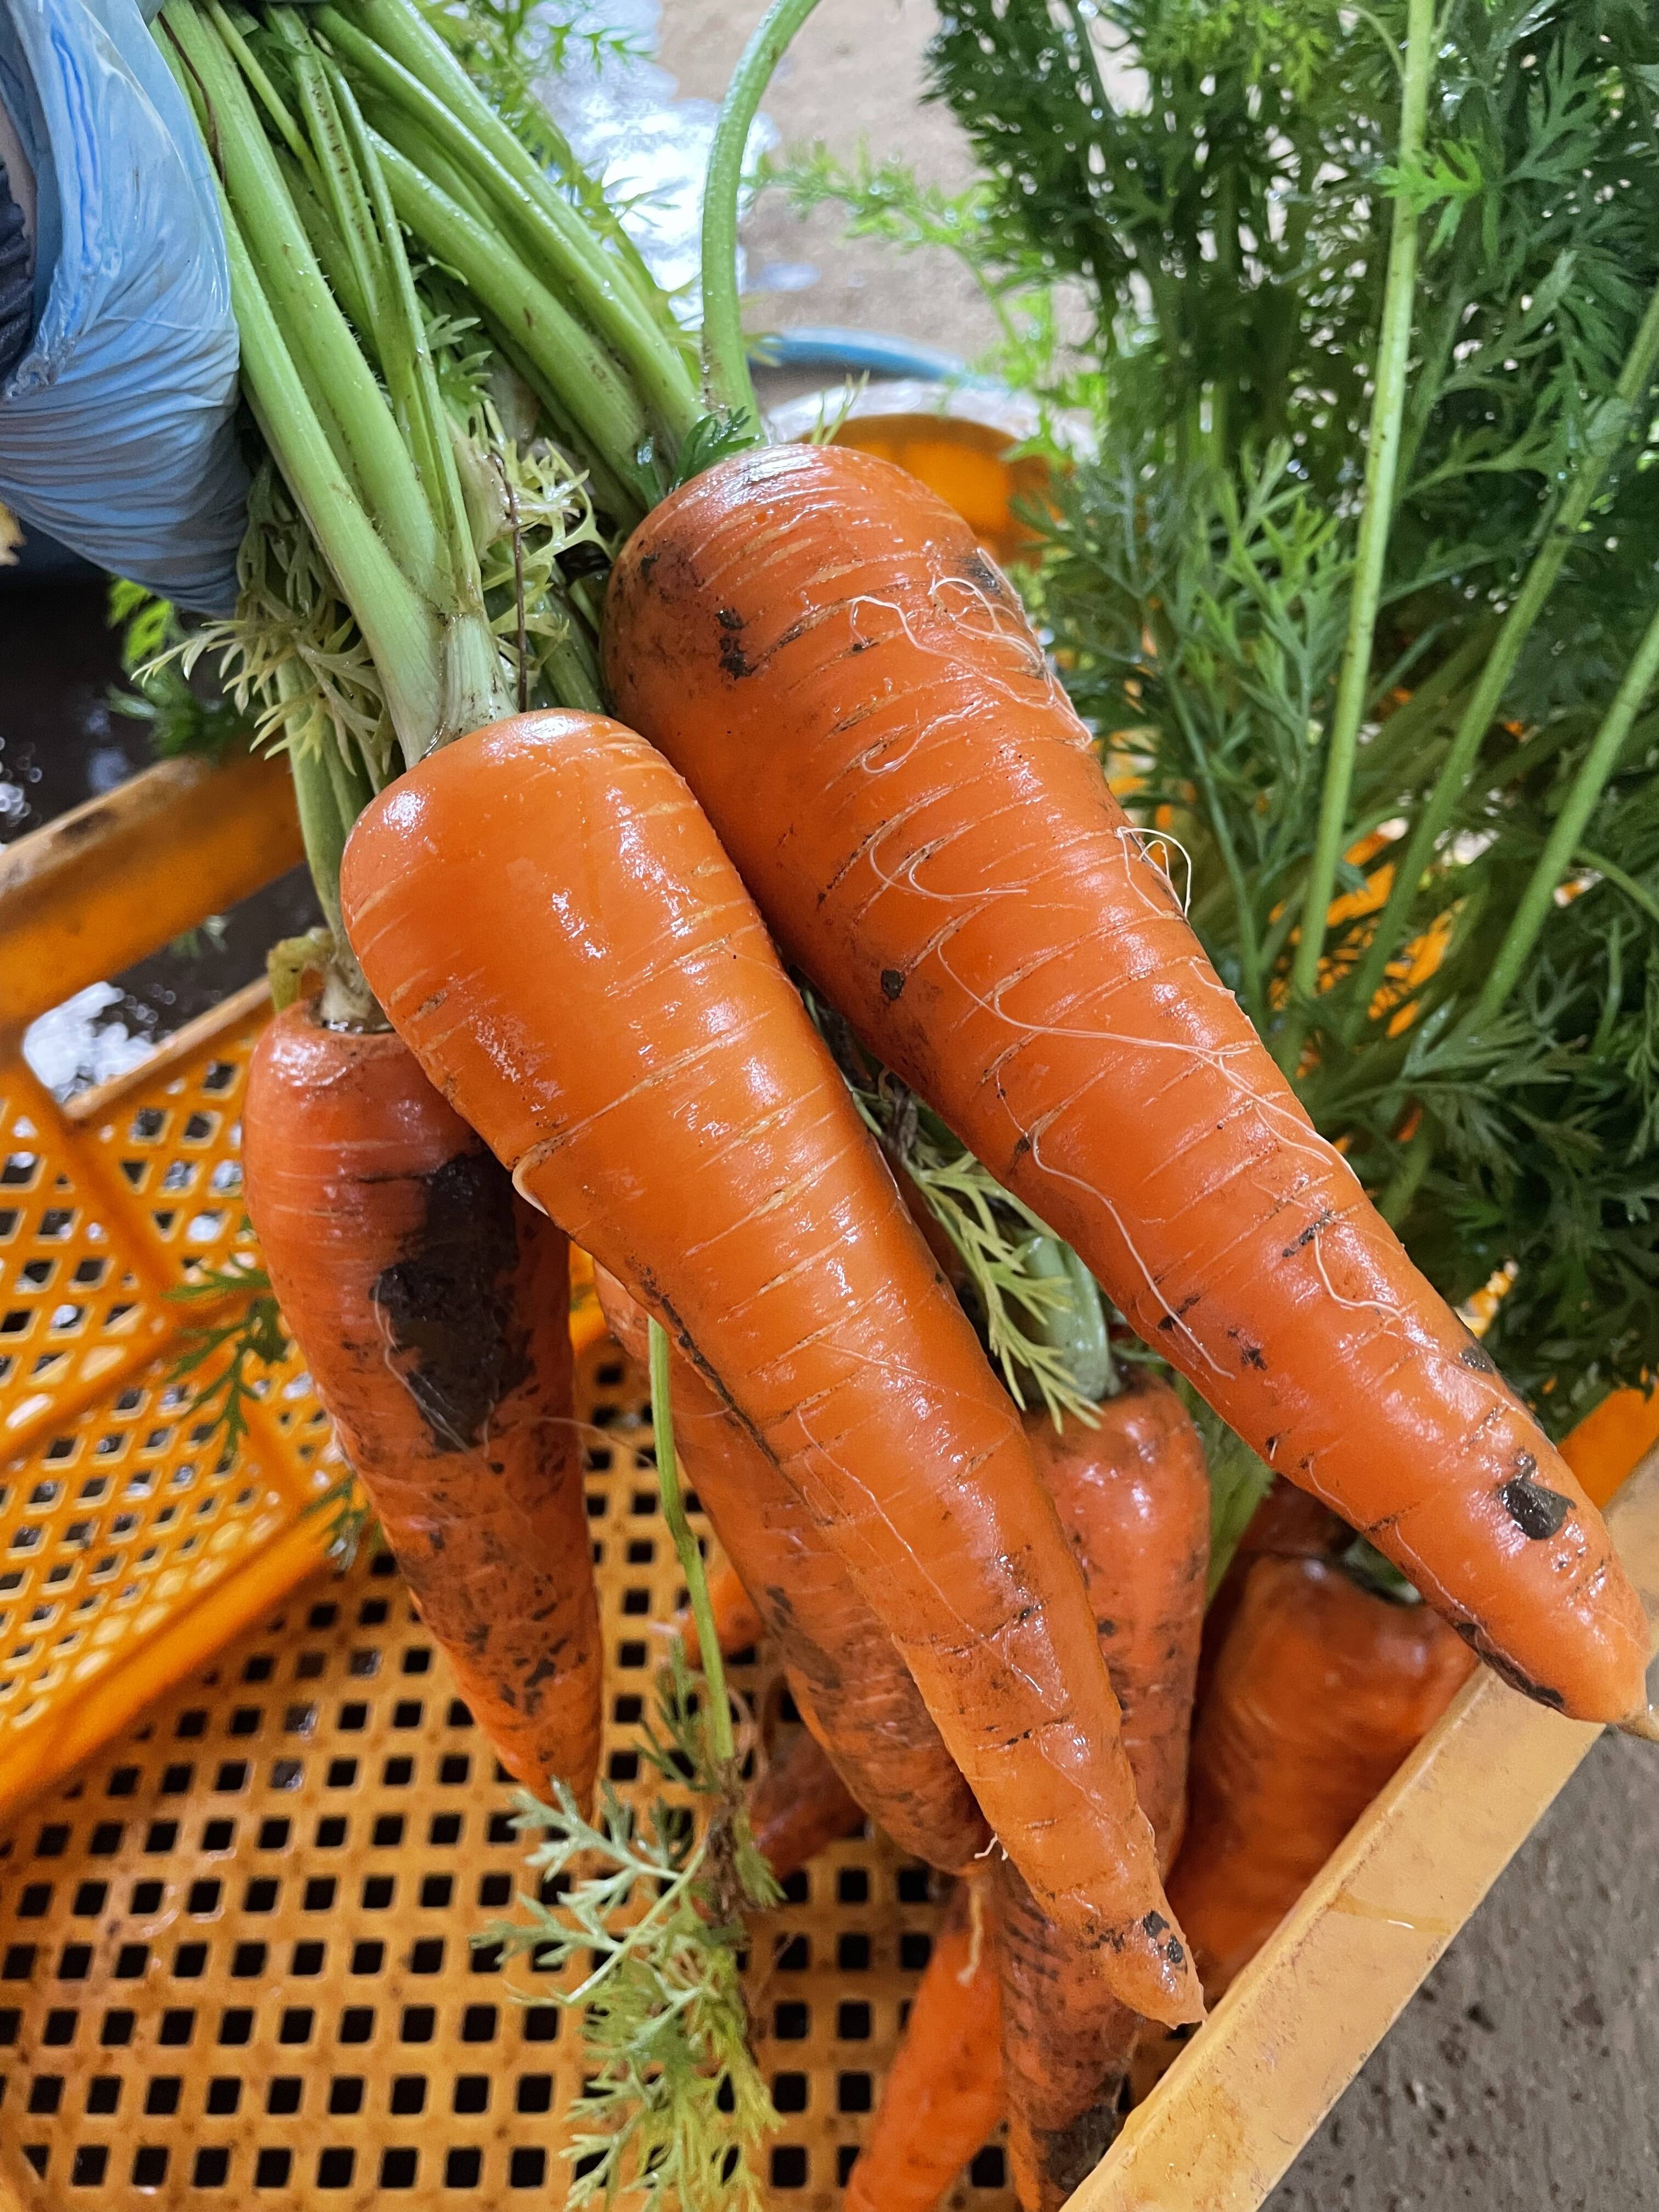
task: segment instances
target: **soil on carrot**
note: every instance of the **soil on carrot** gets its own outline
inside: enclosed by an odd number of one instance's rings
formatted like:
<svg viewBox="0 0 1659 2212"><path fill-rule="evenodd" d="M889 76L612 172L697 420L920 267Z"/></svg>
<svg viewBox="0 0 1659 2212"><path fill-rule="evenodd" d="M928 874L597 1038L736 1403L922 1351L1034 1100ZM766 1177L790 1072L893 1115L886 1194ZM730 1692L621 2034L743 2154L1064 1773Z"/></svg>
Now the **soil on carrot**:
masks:
<svg viewBox="0 0 1659 2212"><path fill-rule="evenodd" d="M483 1149L454 1156L426 1178L426 1206L422 1227L406 1255L381 1271L374 1285L373 1300L386 1327L392 1351L415 1355L404 1378L440 1451L461 1451L483 1442L491 1414L528 1372L528 1346L514 1304L513 1279L518 1257L512 1186Z"/></svg>

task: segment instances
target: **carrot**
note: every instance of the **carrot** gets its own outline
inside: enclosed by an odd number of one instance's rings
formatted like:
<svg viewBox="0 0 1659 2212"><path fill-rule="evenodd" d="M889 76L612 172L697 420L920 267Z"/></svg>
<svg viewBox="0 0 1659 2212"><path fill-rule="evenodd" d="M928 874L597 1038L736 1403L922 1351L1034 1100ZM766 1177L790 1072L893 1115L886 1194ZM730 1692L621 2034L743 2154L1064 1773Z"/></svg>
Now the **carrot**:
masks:
<svg viewBox="0 0 1659 2212"><path fill-rule="evenodd" d="M341 875L346 926L373 989L424 1067L514 1170L516 1182L632 1290L759 1438L840 1553L913 1674L941 1735L998 1834L1049 1911L1097 1942L1103 1970L1139 2008L1171 2021L1193 2016L1197 1985L1167 1911L1085 1592L1011 1407L914 1226L713 830L668 764L637 736L602 717L547 713L495 725L435 751L372 802L354 829Z"/></svg>
<svg viewBox="0 0 1659 2212"><path fill-rule="evenodd" d="M716 1627L717 1640L722 1656L728 1658L757 1644L764 1631L763 1620L735 1570L728 1563L708 1577L709 1596ZM689 1608L677 1619L681 1639L688 1657L696 1664L699 1655L696 1621Z"/></svg>
<svg viewBox="0 0 1659 2212"><path fill-rule="evenodd" d="M828 1844L862 1826L866 1814L814 1737L803 1729L783 1757L769 1766L750 1789L748 1807L754 1841L780 1883L812 1859Z"/></svg>
<svg viewBox="0 0 1659 2212"><path fill-rule="evenodd" d="M1175 1363L1259 1455L1372 1539L1506 1680L1574 1716L1620 1723L1645 1714L1646 1627L1600 1518L1562 1459L1378 1217L1346 1163L1318 1133L1190 929L1169 878L1145 854L1014 595L959 518L912 477L871 455L833 447L788 447L728 457L671 496L635 531L609 587L605 662L617 707L685 774L781 945L876 1054L934 1107L972 1152L1075 1249L1144 1338Z"/></svg>
<svg viewBox="0 0 1659 2212"><path fill-rule="evenodd" d="M751 1592L754 1619L774 1639L802 1719L857 1803L906 1851L951 1873L971 1866L988 1840L984 1818L945 1745L893 1641L853 1587L846 1567L764 1448L722 1404L688 1359L674 1358L672 1396L677 1455L740 1580ZM600 1267L595 1282L613 1336L636 1362L647 1358L647 1317L615 1277Z"/></svg>
<svg viewBox="0 0 1659 2212"><path fill-rule="evenodd" d="M1188 1747L1205 1602L1209 1546L1209 1490L1203 1448L1195 1426L1173 1389L1156 1377L1130 1368L1122 1389L1096 1407L1097 1426L1070 1418L1058 1429L1046 1414L1029 1414L1024 1424L1036 1462L1079 1563L1121 1714L1123 1735L1140 1802L1158 1839L1161 1864L1167 1869L1177 1854L1185 1824Z"/></svg>
<svg viewBox="0 0 1659 2212"><path fill-rule="evenodd" d="M1122 1712L1125 1738L1142 1808L1152 1822L1164 1866L1173 1861L1185 1822L1187 1752L1207 1574L1210 1495L1201 1443L1176 1393L1157 1378L1134 1374L1120 1393L1098 1406L1097 1427L1031 1414L1025 1423L1040 1468L1079 1559ZM1018 2197L1027 2212L1056 2212L1104 2154L1120 2128L1129 2067L1143 2021L1103 1988L1071 1937L1042 1911L1018 1874L1005 1863L995 1869L1010 2156Z"/></svg>
<svg viewBox="0 0 1659 2212"><path fill-rule="evenodd" d="M1475 1663L1466 1648L1426 1607L1398 1605L1358 1587L1339 1567L1318 1559L1261 1556L1254 1559L1194 1738L1189 1835L1170 1881L1212 2002L1260 1948L1367 1806L1449 1703Z"/></svg>
<svg viewBox="0 0 1659 2212"><path fill-rule="evenodd" d="M985 1925L985 1886L963 1883L953 1894L915 1998L869 2136L847 2182L843 2212L929 2212L956 2176L992 2135L1001 2112L1001 2021L992 1930Z"/></svg>
<svg viewBox="0 0 1659 2212"><path fill-rule="evenodd" d="M1353 1540L1353 1531L1317 1501L1278 1477L1261 1498L1249 1521L1206 1613L1194 1706L1200 1712L1206 1701L1216 1664L1235 1619L1253 1560L1262 1556L1285 1558L1335 1558Z"/></svg>
<svg viewBox="0 0 1659 2212"><path fill-rule="evenodd" d="M362 1483L427 1627L447 1654L465 1701L507 1770L544 1799L561 1780L586 1804L597 1773L601 1722L602 1644L573 1407L566 1239L515 1196L507 1175L434 1091L395 1035L325 1028L303 1003L280 1013L262 1033L250 1067L242 1131L246 1200L274 1291L350 1464Z"/></svg>

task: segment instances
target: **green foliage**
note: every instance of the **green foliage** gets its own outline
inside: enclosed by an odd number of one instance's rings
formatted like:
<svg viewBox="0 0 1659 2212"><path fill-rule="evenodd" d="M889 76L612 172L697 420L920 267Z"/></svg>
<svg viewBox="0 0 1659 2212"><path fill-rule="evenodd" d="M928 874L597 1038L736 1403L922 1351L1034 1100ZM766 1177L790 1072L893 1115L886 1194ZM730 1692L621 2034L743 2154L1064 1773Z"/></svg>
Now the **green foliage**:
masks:
<svg viewBox="0 0 1659 2212"><path fill-rule="evenodd" d="M1613 388L1659 280L1659 204L1644 185L1658 155L1659 23L1638 0L1449 0L1440 19L1427 147L1407 169L1395 159L1404 0L1347 11L1320 0L1099 0L1097 6L944 0L932 68L981 157L982 178L946 208L889 167L791 165L797 198L842 198L855 222L901 245L952 243L994 293L1062 279L1084 302L1097 386L1097 456L1063 476L1032 596L1079 705L1168 840L1204 944L1270 1042L1292 1016L1307 1029L1297 1085L1443 1292L1460 1302L1501 1268L1513 1279L1487 1342L1557 1433L1613 1385L1659 1369L1655 951L1659 951L1659 712L1638 715L1504 1007L1472 1030L1470 1015L1568 794L1586 792L1589 748L1659 599L1656 394L1629 416ZM1421 224L1403 447L1358 756L1316 1002L1291 1008L1288 975L1314 844L1347 613L1392 204L1402 194ZM1403 831L1425 810L1498 629L1577 471L1607 455L1607 479L1530 635L1426 870L1392 915L1383 997L1354 986ZM1011 348L1004 372L1053 398L1067 392L1068 361Z"/></svg>
<svg viewBox="0 0 1659 2212"><path fill-rule="evenodd" d="M246 1407L258 1395L260 1375L286 1357L288 1342L267 1275L252 1266L237 1265L225 1269L199 1267L191 1280L174 1288L168 1296L183 1304L238 1302L228 1317L187 1328L180 1351L168 1370L167 1382L175 1385L198 1377L185 1403L191 1416L207 1416L207 1435L217 1436L227 1462L236 1455L247 1432Z"/></svg>
<svg viewBox="0 0 1659 2212"><path fill-rule="evenodd" d="M721 459L751 447L756 441L755 422L747 409L737 408L708 413L699 418L684 441L671 489L678 489Z"/></svg>
<svg viewBox="0 0 1659 2212"><path fill-rule="evenodd" d="M127 580L114 580L109 589L109 622L120 634L120 663L126 684L112 691L109 704L114 712L148 726L151 747L159 758L193 753L220 759L251 745L253 736L247 720L232 700L220 693L204 698L191 684L179 661L189 635L173 605Z"/></svg>
<svg viewBox="0 0 1659 2212"><path fill-rule="evenodd" d="M1094 1315L1080 1313L1066 1272L1050 1272L1051 1256L1061 1254L1080 1267L1023 1202L1004 1188L913 1091L867 1054L842 1016L809 989L805 1001L862 1117L896 1173L907 1178L955 1254L958 1291L1017 1403L1024 1407L1032 1393L1057 1422L1067 1413L1091 1421L1094 1373L1076 1376L1067 1347L1079 1327L1091 1335Z"/></svg>
<svg viewBox="0 0 1659 2212"><path fill-rule="evenodd" d="M573 2108L571 2206L627 2198L697 2212L765 2204L750 2157L776 2123L769 2095L750 2049L741 1971L744 1912L775 1906L782 1894L751 1838L735 1765L717 1756L708 1707L677 1644L658 1680L656 1719L644 1727L643 1753L672 1794L639 1814L603 1782L597 1820L586 1820L566 1787L551 1807L520 1792L516 1827L544 1837L526 1862L541 1878L541 1895L520 1895L520 1918L494 1923L474 1939L564 1980L539 1986L533 2002L551 2002L580 2015L587 2084Z"/></svg>

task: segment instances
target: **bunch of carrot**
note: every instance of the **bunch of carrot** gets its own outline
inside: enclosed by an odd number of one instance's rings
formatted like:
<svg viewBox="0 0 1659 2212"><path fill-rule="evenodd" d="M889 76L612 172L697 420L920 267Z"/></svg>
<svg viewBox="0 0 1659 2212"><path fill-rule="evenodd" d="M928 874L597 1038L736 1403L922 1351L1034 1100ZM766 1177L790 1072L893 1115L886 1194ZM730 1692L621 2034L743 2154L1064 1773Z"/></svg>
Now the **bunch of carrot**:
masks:
<svg viewBox="0 0 1659 2212"><path fill-rule="evenodd" d="M1488 1358L1413 1267L1205 959L1170 883L1118 804L1014 593L957 516L896 467L851 452L757 443L730 257L738 161L768 70L811 0L780 0L739 68L715 143L705 245L708 418L697 422L683 361L627 247L573 174L555 191L407 0L252 18L173 0L164 33L222 167L247 391L323 589L371 669L402 761L345 740L341 695L275 652L259 680L330 728L290 739L336 955L321 993L273 1024L256 1058L246 1114L249 1207L290 1324L420 1602L504 1759L538 1791L592 1790L600 1705L599 1641L562 1339L565 1237L594 1255L611 1323L626 1344L665 1332L677 1444L840 1791L807 1776L830 1821L859 1806L968 1892L938 1975L1000 1975L1016 2171L1024 2202L1057 2204L1109 2140L1145 2024L1188 2025L1236 1954L1201 1905L1207 1790L1225 1763L1234 1647L1278 1624L1269 1567L1340 1609L1346 1587L1322 1561L1255 1559L1197 1740L1193 1844L1177 1868L1208 1527L1200 1452L1174 1394L1146 1382L1064 1429L1020 1419L784 964L1096 1278L1131 1325L1278 1472L1371 1539L1463 1641L1527 1693L1576 1717L1644 1726L1645 1624L1594 1506ZM410 233L481 313L531 418L520 441L477 407L483 447L459 434L404 239ZM534 600L513 485L562 438L587 468L597 548L619 540L592 660L593 562L548 554ZM982 2050L951 2059L965 2127L994 2108L996 2059ZM1437 1626L1424 1644L1419 1719L1455 1676ZM507 493L480 517L480 449ZM532 652L531 617L559 630L560 651ZM664 497L669 451L690 479Z"/></svg>

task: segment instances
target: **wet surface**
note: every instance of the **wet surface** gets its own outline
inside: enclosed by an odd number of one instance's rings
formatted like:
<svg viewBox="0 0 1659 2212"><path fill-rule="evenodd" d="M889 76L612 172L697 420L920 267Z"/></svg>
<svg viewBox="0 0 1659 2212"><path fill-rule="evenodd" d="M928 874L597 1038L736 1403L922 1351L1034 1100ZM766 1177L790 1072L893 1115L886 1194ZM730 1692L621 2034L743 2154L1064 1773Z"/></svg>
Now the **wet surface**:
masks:
<svg viewBox="0 0 1659 2212"><path fill-rule="evenodd" d="M7 578L0 585L0 844L12 842L88 799L104 794L149 763L146 727L111 709L110 694L121 680L117 643L105 620L105 588L100 580ZM32 1024L25 1037L25 1054L36 1074L60 1097L120 1074L164 1038L259 975L270 944L312 927L320 917L308 878L301 868L118 976L91 985Z"/></svg>

